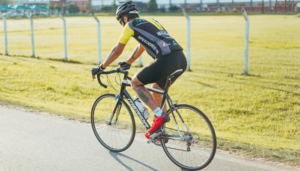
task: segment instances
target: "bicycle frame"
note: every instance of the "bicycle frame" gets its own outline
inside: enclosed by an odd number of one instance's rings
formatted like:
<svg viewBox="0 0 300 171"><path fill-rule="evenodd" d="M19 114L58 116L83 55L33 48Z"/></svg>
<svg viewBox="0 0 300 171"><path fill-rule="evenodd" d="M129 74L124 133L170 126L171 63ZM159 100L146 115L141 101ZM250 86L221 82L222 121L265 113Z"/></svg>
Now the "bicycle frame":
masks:
<svg viewBox="0 0 300 171"><path fill-rule="evenodd" d="M177 104L173 102L168 94L168 91L176 74L178 74L184 70L180 69L170 74L166 81L165 86L163 90L152 88L145 86L146 89L162 97L162 101L159 106L163 109L168 106L166 113L168 115L172 114L174 121L167 123L168 126L161 126L156 130L150 134L150 138L148 137L148 143L152 143L158 146L162 146L166 154L171 161L181 168L190 170L195 169L201 169L207 166L212 160L216 151L216 136L212 125L208 118L196 107L186 104ZM105 148L115 152L120 152L129 148L134 139L137 127L132 112L133 109L147 130L151 127L146 119L145 119L143 111L139 109L127 90L126 87L131 86L131 79L128 75L128 71L122 68L118 68L110 71L99 71L99 68L93 67L92 72L93 76L97 75L97 80L102 87L107 88L107 86L101 82L100 74L122 73L124 76L121 81L120 90L117 94L113 94L109 93L99 96L92 107L91 116L91 121L93 130L97 139ZM195 146L197 147L204 148L197 152L201 158L202 165L199 165L193 161L187 165L184 157L182 162L177 159L182 159L181 154L174 156L170 149L180 151L185 154L191 153L193 145L203 141L212 142L212 146L200 143L201 146ZM125 130L124 135L131 133L131 135L126 144L120 146L119 142L115 145L106 143L110 143L112 139L103 138L99 136L106 137L106 134L98 131L106 131L105 128L114 129L117 131ZM201 140L203 130L197 131L199 125L192 124L195 122L201 122L199 126L203 126L202 121L206 122L206 128L207 130L207 125L211 133L212 141L208 141L206 137L210 137L210 135L203 134L205 139ZM202 163L202 153L203 149L210 153L207 159ZM177 148L172 145L177 142L181 147ZM191 132L187 126L188 125L191 120ZM197 157L192 154L192 158L198 161ZM99 107L96 109L99 102L104 106ZM118 137L113 137L113 141L118 141ZM111 104L111 102L105 100L107 99L111 100L115 105ZM126 130L129 125L131 129L131 131ZM100 118L95 117L100 112ZM97 126L98 119L101 125ZM201 120L193 120L199 117ZM111 134L108 131L108 138ZM127 109L125 111L121 110L123 108ZM184 118L188 122L184 123ZM100 127L104 127L99 130L97 129ZM107 123L103 125L103 121ZM107 110L106 106L110 107ZM128 103L125 102L127 98ZM114 107L112 111L111 107ZM112 86L109 81L110 86Z"/></svg>
<svg viewBox="0 0 300 171"><path fill-rule="evenodd" d="M124 78L123 78L121 87L120 92L120 93L116 95L117 101L114 108L109 124L112 120L113 116L114 116L116 111L118 111L117 114L117 116L119 112L121 107L117 107L120 105L120 100L123 100L124 95L125 97L128 101L136 113L143 124L147 130L151 127L150 126L146 119L145 119L143 114L141 113L130 95L126 89L127 85L131 87L131 82L127 80L128 78L128 74L124 74ZM173 110L176 110L177 113L181 120L184 124L188 132L190 133L190 132L179 112L178 112L176 108L176 103L174 103L171 99L168 94L168 90L171 84L171 78L173 77L168 77L165 86L165 91L145 86L145 88L149 91L161 94L163 95L162 101L160 107L163 108L165 104L165 101L167 101L171 112L177 128L180 138L176 138L168 137L170 139L176 139L185 140L185 138L181 133L178 126ZM116 115L116 121L118 117L118 115L117 117Z"/></svg>

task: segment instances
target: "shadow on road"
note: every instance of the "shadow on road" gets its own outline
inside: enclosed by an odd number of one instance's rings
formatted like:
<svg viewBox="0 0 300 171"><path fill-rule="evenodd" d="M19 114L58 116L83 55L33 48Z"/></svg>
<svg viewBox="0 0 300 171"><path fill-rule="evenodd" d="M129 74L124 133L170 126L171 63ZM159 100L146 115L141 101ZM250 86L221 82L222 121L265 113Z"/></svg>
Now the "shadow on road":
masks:
<svg viewBox="0 0 300 171"><path fill-rule="evenodd" d="M121 161L120 158L121 157L128 159L136 163L141 165L154 171L158 170L153 168L152 167L141 162L137 160L126 155L120 153L116 153L111 151L109 151L109 154L116 160L126 168L129 170L134 170L134 168L132 168L124 163L124 162Z"/></svg>

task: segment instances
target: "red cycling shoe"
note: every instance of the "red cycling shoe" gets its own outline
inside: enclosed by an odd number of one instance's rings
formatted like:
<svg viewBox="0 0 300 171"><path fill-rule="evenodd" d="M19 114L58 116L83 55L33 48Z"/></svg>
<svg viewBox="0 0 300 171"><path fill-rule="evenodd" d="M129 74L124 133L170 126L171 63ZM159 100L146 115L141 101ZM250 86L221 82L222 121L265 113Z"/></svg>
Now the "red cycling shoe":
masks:
<svg viewBox="0 0 300 171"><path fill-rule="evenodd" d="M145 132L145 137L148 139L150 139L150 135L160 126L165 123L170 121L170 118L168 114L166 113L161 117L159 117L155 116L154 118L152 127L148 129L146 133Z"/></svg>

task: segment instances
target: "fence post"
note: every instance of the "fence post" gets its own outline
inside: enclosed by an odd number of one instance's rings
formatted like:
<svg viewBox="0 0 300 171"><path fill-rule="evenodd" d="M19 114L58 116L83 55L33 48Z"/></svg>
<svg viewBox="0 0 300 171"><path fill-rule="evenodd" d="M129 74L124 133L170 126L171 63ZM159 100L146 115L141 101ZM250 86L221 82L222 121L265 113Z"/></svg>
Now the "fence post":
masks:
<svg viewBox="0 0 300 171"><path fill-rule="evenodd" d="M190 18L186 11L183 9L183 11L182 9L183 13L187 19L187 67L188 71L191 71L190 66Z"/></svg>
<svg viewBox="0 0 300 171"><path fill-rule="evenodd" d="M5 55L8 55L8 51L7 36L7 30L6 23L6 19L3 15L1 11L0 14L3 19L4 23L4 31L5 45Z"/></svg>
<svg viewBox="0 0 300 171"><path fill-rule="evenodd" d="M102 61L101 50L101 35L100 26L100 22L97 17L96 17L94 13L92 13L93 16L97 22L98 30L98 53L99 63L100 65Z"/></svg>
<svg viewBox="0 0 300 171"><path fill-rule="evenodd" d="M33 24L33 20L31 16L31 14L27 14L27 16L30 20L31 24L31 34L32 48L32 57L35 57L35 51L34 36L34 31Z"/></svg>
<svg viewBox="0 0 300 171"><path fill-rule="evenodd" d="M202 0L200 0L200 10L201 12L203 8L202 7Z"/></svg>
<svg viewBox="0 0 300 171"><path fill-rule="evenodd" d="M142 54L139 58L138 65L138 67L142 67Z"/></svg>
<svg viewBox="0 0 300 171"><path fill-rule="evenodd" d="M67 39L66 26L66 22L64 18L60 12L59 15L62 19L64 24L64 40L65 54L65 62L69 61L68 60L67 51Z"/></svg>
<svg viewBox="0 0 300 171"><path fill-rule="evenodd" d="M248 75L248 52L249 36L249 19L247 15L246 10L244 10L242 11L246 22L245 33L245 54L244 69L244 74L247 75Z"/></svg>

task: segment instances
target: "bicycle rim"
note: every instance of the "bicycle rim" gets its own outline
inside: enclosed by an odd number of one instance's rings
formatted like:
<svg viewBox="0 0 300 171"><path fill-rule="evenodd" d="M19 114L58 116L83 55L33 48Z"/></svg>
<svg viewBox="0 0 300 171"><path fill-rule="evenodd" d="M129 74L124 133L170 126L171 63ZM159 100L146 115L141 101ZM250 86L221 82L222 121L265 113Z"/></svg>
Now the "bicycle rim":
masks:
<svg viewBox="0 0 300 171"><path fill-rule="evenodd" d="M122 99L119 103L118 107L117 107L114 116L113 111L117 101L114 94L104 94L97 99L94 104L91 113L91 122L94 133L99 142L107 149L116 152L120 152L125 150L130 147L133 141L135 134L135 123L133 115L128 105Z"/></svg>
<svg viewBox="0 0 300 171"><path fill-rule="evenodd" d="M186 137L186 140L176 140L168 138L168 142L166 144L164 140L165 139L161 139L161 143L164 150L166 154L173 163L180 167L184 169L191 170L199 170L204 168L211 162L214 157L216 150L217 143L214 129L212 125L206 116L198 109L192 106L186 105L177 105L176 108L178 109L173 111L175 118L175 122L171 112L170 116L172 121L167 123L166 130L166 137L171 137L179 139L181 138L179 135L176 125L176 122L180 131L182 136ZM178 115L178 111L185 122L186 127ZM189 130L188 132L186 126L187 126Z"/></svg>

